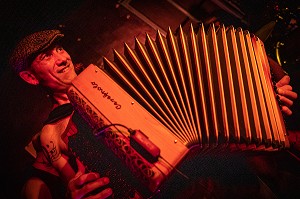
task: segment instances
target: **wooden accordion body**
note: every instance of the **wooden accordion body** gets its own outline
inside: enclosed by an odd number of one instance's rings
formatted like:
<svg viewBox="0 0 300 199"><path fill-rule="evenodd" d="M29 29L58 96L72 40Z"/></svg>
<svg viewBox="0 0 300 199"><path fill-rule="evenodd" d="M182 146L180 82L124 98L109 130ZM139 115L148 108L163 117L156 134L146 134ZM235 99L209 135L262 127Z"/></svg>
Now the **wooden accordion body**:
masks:
<svg viewBox="0 0 300 199"><path fill-rule="evenodd" d="M90 133L95 137L103 135L102 143L116 155L142 183L150 193L155 193L187 155L192 147L198 147L204 149L218 147L246 150L275 150L282 148L289 147L285 126L273 87L269 65L262 41L247 31L223 26L216 28L212 24L206 32L202 25L196 32L192 26L189 33L185 33L181 28L177 36L169 30L165 38L159 31L155 40L147 35L144 45L136 38L135 50L125 44L124 54L114 51L115 58L113 62L104 57L104 70L92 65L85 69L74 81L68 92L69 97L79 115L86 121L91 129ZM89 168L91 163L86 163Z"/></svg>

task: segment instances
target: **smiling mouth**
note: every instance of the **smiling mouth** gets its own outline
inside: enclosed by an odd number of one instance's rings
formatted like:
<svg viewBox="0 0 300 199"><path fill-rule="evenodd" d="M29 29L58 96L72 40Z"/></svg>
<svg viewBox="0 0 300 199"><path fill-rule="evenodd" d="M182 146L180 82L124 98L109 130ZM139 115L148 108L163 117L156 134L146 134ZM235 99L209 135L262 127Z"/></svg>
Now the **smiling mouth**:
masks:
<svg viewBox="0 0 300 199"><path fill-rule="evenodd" d="M58 71L58 73L62 73L66 72L69 68L71 66L67 66Z"/></svg>

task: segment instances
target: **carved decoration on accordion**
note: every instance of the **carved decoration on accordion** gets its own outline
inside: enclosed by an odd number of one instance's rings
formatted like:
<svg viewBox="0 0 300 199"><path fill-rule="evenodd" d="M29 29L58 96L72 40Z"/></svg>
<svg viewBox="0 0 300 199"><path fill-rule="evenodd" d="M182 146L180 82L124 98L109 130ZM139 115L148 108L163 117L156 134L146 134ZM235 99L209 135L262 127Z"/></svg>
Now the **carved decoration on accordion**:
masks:
<svg viewBox="0 0 300 199"><path fill-rule="evenodd" d="M135 175L136 177L141 179L142 180L147 184L148 181L155 176L155 172L154 172L149 164L144 160L141 157L130 145L130 143L128 139L121 133L118 131L114 131L110 130L105 132L105 141L108 147L124 162Z"/></svg>
<svg viewBox="0 0 300 199"><path fill-rule="evenodd" d="M138 153L130 146L130 142L128 138L127 138L119 131L108 128L104 133L104 139L107 146L109 148L113 151L115 155L121 159L129 168L135 175L135 176L141 180L146 184L150 183L150 179L155 177L155 173L151 167L153 166L141 157L143 156ZM93 129L100 129L105 126L104 120L94 111L92 107L88 105L86 101L81 97L79 96L77 92L70 88L69 94L70 93L69 97L71 98L74 103L78 112L89 124Z"/></svg>
<svg viewBox="0 0 300 199"><path fill-rule="evenodd" d="M80 115L84 116L85 119L93 129L97 129L102 128L105 124L105 123L101 117L88 105L84 99L79 96L77 92L72 89L70 91L70 95L69 97L73 99L73 105L77 108L75 108L80 114Z"/></svg>

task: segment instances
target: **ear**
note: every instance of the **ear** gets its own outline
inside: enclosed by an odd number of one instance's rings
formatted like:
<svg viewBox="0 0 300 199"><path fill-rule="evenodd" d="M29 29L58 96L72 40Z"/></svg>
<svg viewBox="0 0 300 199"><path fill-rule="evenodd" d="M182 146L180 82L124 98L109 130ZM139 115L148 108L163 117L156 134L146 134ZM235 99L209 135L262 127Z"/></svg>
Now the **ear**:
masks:
<svg viewBox="0 0 300 199"><path fill-rule="evenodd" d="M39 83L39 81L34 74L30 71L24 70L26 71L21 71L19 74L20 77L25 81L30 84L34 85L38 85Z"/></svg>

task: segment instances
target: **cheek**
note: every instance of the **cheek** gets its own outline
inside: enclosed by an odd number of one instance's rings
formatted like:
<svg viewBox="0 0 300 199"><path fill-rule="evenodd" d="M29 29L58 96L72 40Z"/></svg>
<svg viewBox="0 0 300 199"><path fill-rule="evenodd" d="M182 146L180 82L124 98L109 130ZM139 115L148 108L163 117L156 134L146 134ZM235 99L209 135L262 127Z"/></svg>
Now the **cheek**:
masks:
<svg viewBox="0 0 300 199"><path fill-rule="evenodd" d="M40 85L46 86L50 83L54 81L55 81L55 77L54 79L52 72L49 68L50 68L49 66L44 64L41 64L33 68L36 78L39 80Z"/></svg>
<svg viewBox="0 0 300 199"><path fill-rule="evenodd" d="M47 78L47 72L43 70L38 67L34 67L33 69L32 67L32 71L35 76L40 82L44 79L45 79L46 76Z"/></svg>
<svg viewBox="0 0 300 199"><path fill-rule="evenodd" d="M57 84L55 79L49 74L44 74L41 76L40 85L51 88L51 89L57 85L55 84Z"/></svg>
<svg viewBox="0 0 300 199"><path fill-rule="evenodd" d="M44 65L41 65L37 68L35 68L35 72L37 76L43 79L47 78L45 79L47 79L51 76L51 72L48 67Z"/></svg>

